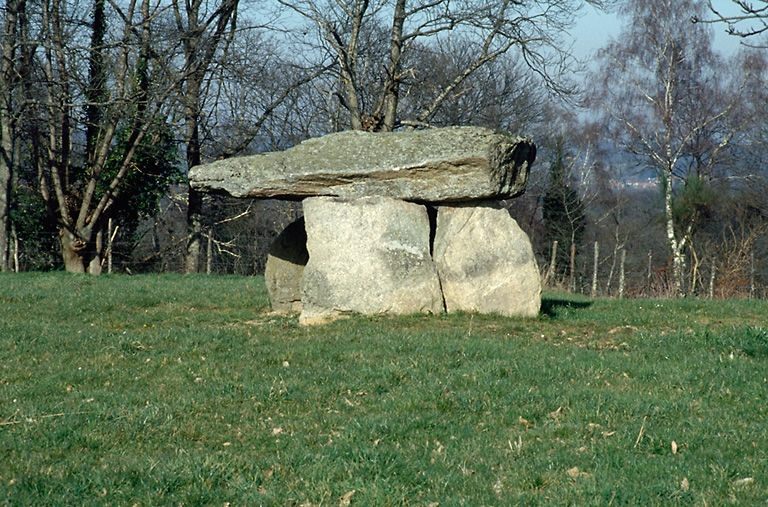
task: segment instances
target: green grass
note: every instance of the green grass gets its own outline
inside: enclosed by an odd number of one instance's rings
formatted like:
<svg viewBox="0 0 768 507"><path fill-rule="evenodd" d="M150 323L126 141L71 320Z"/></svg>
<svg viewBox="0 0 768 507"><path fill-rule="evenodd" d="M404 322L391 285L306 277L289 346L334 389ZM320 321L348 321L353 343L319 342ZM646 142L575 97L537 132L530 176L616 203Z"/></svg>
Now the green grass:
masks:
<svg viewBox="0 0 768 507"><path fill-rule="evenodd" d="M295 318L270 316L262 278L155 276L71 276L60 274L0 275L0 505L343 505L636 505L766 505L768 491L768 302L728 301L587 300L550 294L537 321L470 315L355 318L316 328L299 327Z"/></svg>

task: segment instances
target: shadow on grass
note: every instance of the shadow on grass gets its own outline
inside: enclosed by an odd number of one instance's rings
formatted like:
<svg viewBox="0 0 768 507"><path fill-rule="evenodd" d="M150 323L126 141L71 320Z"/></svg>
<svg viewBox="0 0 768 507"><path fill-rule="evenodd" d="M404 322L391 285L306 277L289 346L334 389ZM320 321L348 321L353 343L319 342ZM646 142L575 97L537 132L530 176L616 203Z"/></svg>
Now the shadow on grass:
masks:
<svg viewBox="0 0 768 507"><path fill-rule="evenodd" d="M590 301L577 301L553 297L543 297L541 305L541 314L545 315L551 318L554 318L558 316L558 312L563 309L584 309L590 307L593 303Z"/></svg>

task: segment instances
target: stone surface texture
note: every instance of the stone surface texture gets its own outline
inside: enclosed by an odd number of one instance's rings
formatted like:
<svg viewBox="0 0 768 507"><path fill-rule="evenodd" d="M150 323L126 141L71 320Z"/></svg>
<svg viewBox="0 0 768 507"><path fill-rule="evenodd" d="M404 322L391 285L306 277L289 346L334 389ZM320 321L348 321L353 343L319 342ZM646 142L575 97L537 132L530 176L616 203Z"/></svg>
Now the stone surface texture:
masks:
<svg viewBox="0 0 768 507"><path fill-rule="evenodd" d="M303 310L299 320L303 324L321 323L349 313L376 314L438 313L443 312L443 303L437 271L430 255L430 226L426 207L386 197L362 197L353 200L324 197L309 198L304 201L304 213L309 260L303 272L302 291Z"/></svg>
<svg viewBox="0 0 768 507"><path fill-rule="evenodd" d="M303 217L290 224L276 237L269 250L264 273L266 286L273 311L280 313L297 313L302 310L301 293L301 282L305 266L309 258L306 246L307 239Z"/></svg>
<svg viewBox="0 0 768 507"><path fill-rule="evenodd" d="M434 257L440 278L447 311L461 311L529 317L537 316L541 305L541 287L540 276L530 241L506 209L485 205L467 206L442 206L438 208L437 225L434 241Z"/></svg>
<svg viewBox="0 0 768 507"><path fill-rule="evenodd" d="M437 203L510 198L524 192L530 166L535 159L536 147L530 140L477 127L451 127L405 132L376 133L347 131L308 140L285 151L229 159L191 168L189 176L191 185L201 191L225 192L236 197L277 197L297 199L312 196L335 196L349 198L372 196L385 196L408 201Z"/></svg>

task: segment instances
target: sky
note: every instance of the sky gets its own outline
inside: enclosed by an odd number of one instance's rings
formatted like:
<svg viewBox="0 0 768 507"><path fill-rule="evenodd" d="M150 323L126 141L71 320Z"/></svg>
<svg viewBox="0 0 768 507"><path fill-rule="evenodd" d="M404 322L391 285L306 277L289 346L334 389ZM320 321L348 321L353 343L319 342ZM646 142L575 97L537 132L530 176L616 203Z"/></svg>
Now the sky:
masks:
<svg viewBox="0 0 768 507"><path fill-rule="evenodd" d="M578 21L572 33L574 40L574 54L581 59L589 61L596 51L608 43L611 38L616 36L620 33L622 21L616 14L600 12L592 7L586 7L583 11L583 15ZM714 24L713 28L716 37L714 46L723 53L732 53L740 46L740 38L725 34L726 26L722 24ZM737 12L730 0L713 0L713 5L725 14Z"/></svg>

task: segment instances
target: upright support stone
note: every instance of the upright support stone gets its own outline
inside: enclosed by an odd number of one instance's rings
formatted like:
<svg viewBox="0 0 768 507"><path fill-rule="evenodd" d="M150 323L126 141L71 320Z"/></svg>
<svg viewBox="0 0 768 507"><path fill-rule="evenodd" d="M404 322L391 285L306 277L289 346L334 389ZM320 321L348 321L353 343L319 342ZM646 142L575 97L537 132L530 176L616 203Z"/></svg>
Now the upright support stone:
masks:
<svg viewBox="0 0 768 507"><path fill-rule="evenodd" d="M438 208L436 233L434 243L434 257L439 274L447 311L461 311L530 317L537 316L541 305L541 285L540 276L530 241L506 209L489 206L442 206Z"/></svg>
<svg viewBox="0 0 768 507"><path fill-rule="evenodd" d="M288 225L273 241L268 254L265 269L265 280L270 301L273 311L280 313L298 313L302 311L301 290L301 282L304 270L309 258L306 244L307 239L303 217Z"/></svg>
<svg viewBox="0 0 768 507"><path fill-rule="evenodd" d="M338 198L318 197L304 200L304 211L309 259L303 274L302 289L303 310L299 320L304 324L321 323L347 313L378 314L437 313L444 311L438 275L430 255L430 226L426 207L386 197L367 197L348 200Z"/></svg>

